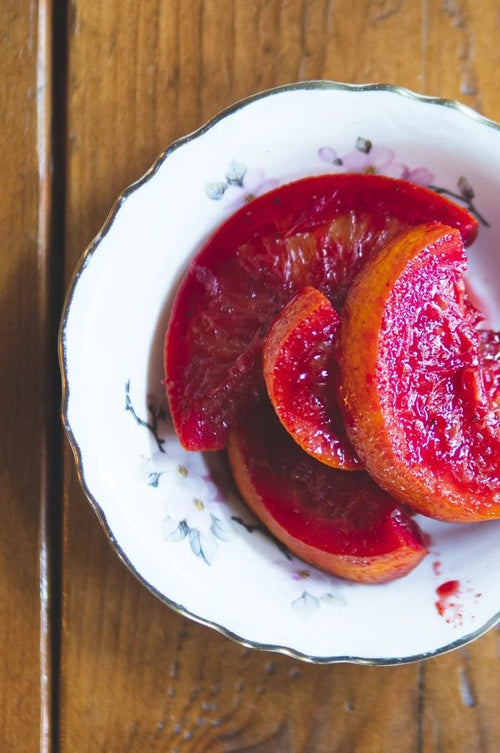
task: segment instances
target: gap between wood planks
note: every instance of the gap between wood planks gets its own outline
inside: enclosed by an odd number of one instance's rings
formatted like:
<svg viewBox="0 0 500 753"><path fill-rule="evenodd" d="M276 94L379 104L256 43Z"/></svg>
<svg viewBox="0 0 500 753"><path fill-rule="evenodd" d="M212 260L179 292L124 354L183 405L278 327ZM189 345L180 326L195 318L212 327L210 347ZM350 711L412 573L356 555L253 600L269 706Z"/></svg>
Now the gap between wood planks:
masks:
<svg viewBox="0 0 500 753"><path fill-rule="evenodd" d="M67 3L60 0L40 0L37 4L37 63L36 86L37 142L39 203L37 239L38 243L39 307L41 314L39 324L40 374L35 376L42 387L40 394L41 423L43 430L41 441L41 473L39 543L40 630L40 753L58 753L60 746L59 723L59 680L60 676L62 508L62 437L60 417L60 379L57 358L57 336L64 291L64 252L66 105L67 21Z"/></svg>

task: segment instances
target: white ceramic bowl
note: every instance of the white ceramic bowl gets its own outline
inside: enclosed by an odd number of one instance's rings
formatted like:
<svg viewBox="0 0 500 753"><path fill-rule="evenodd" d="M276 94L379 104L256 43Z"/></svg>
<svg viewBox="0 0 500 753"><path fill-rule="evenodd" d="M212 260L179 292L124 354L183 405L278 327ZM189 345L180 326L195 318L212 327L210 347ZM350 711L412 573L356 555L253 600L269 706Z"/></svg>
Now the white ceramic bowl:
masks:
<svg viewBox="0 0 500 753"><path fill-rule="evenodd" d="M144 176L121 195L98 236L84 253L70 287L61 323L60 354L63 382L63 418L83 487L117 552L144 585L170 606L244 644L316 662L400 663L420 659L457 647L484 633L500 616L500 583L497 554L500 522L453 526L418 517L430 543L430 553L409 577L384 585L359 585L336 579L286 555L258 526L235 492L221 454L187 453L181 449L171 429L162 382L162 346L170 304L186 265L212 231L249 196L305 175L368 169L433 185L477 211L482 219L478 239L470 250L470 276L476 296L487 306L491 325L500 328L500 224L496 220L500 182L500 127L458 103L416 95L404 89L380 85L352 86L329 82L304 82L268 91L237 103L196 132L171 145ZM453 596L445 597L439 587L456 580Z"/></svg>

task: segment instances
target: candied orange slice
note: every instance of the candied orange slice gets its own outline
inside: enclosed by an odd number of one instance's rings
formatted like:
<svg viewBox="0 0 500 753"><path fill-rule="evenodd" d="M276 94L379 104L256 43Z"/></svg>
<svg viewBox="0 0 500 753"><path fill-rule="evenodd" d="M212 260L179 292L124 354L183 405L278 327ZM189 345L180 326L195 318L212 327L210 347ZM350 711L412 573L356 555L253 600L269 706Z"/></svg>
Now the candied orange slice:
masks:
<svg viewBox="0 0 500 753"><path fill-rule="evenodd" d="M337 313L326 297L313 287L307 286L288 303L272 325L263 347L263 371L269 397L280 421L296 442L307 452L329 466L351 470L360 467L354 451L345 433L336 397L334 372L336 368L334 353L336 334L340 321Z"/></svg>
<svg viewBox="0 0 500 753"><path fill-rule="evenodd" d="M176 295L165 340L164 356L166 387L173 423L181 444L188 450L212 450L224 448L235 423L266 392L262 372L262 343L277 314L307 284L319 289L336 306L341 305L352 280L368 258L405 228L436 219L459 229L466 243L473 242L477 232L477 221L465 208L455 205L445 197L421 186L379 175L333 174L302 179L276 189L245 205L218 228L192 261Z"/></svg>
<svg viewBox="0 0 500 753"><path fill-rule="evenodd" d="M404 576L416 566L426 554L426 547L419 528L406 508L377 486L367 473L360 471L343 471L329 467L304 452L283 428L267 400L255 408L231 436L228 445L228 455L235 480L244 500L266 527L292 552L305 561L334 575L365 583L385 582Z"/></svg>
<svg viewBox="0 0 500 753"><path fill-rule="evenodd" d="M340 398L347 432L362 462L376 481L395 496L427 515L448 521L476 521L500 516L500 416L495 400L495 369L485 364L494 345L476 329L477 315L466 301L464 279L467 262L459 232L441 223L430 223L410 229L391 242L364 266L347 295L339 335Z"/></svg>

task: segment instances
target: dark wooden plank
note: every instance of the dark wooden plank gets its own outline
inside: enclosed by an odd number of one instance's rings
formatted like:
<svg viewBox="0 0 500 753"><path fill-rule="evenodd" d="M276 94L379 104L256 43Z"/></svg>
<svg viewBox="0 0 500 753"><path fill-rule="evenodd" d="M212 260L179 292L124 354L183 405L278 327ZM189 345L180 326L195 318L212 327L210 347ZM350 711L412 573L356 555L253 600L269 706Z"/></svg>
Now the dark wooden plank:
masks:
<svg viewBox="0 0 500 753"><path fill-rule="evenodd" d="M0 243L1 253L0 300L0 338L3 367L0 371L0 393L2 397L2 430L0 434L0 617L1 630L0 657L0 750L5 751L47 752L52 749L52 676L49 506L51 437L57 410L53 380L56 376L56 355L52 310L49 298L50 284L49 242L51 219L51 2L7 0L0 5L0 24L2 43L0 49L0 109L2 113L2 137L0 141L0 159L3 177L0 195Z"/></svg>

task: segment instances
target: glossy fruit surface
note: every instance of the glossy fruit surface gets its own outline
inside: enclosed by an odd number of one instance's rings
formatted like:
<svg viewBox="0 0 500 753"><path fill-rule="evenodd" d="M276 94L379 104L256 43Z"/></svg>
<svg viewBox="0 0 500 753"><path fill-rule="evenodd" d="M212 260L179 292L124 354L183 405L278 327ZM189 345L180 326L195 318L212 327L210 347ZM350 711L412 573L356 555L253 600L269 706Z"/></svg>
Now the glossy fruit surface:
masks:
<svg viewBox="0 0 500 753"><path fill-rule="evenodd" d="M496 332L492 330L482 330L479 332L480 342L480 358L486 392L491 405L500 411L500 332Z"/></svg>
<svg viewBox="0 0 500 753"><path fill-rule="evenodd" d="M339 316L326 297L314 288L307 286L288 303L272 325L263 346L263 371L269 397L280 421L296 442L307 452L329 466L351 470L360 467L354 451L346 436L337 401L335 347L337 329L340 323Z"/></svg>
<svg viewBox="0 0 500 753"><path fill-rule="evenodd" d="M271 532L295 554L311 564L338 576L361 582L371 583L388 581L405 575L419 563L427 551L419 529L406 509L378 487L364 471L344 471L328 467L303 451L287 433L266 400L255 409L231 436L228 446L228 455L235 480L245 501Z"/></svg>
<svg viewBox="0 0 500 753"><path fill-rule="evenodd" d="M438 222L410 229L397 238L366 264L350 289L343 312L339 338L340 393L347 431L365 467L382 486L424 514L450 521L475 521L500 516L500 415L492 400L494 389L486 385L484 363L492 346L487 337L483 343L477 329L477 313L467 302L464 291L465 255L459 232ZM492 379L496 379L494 367L487 367Z"/></svg>
<svg viewBox="0 0 500 753"><path fill-rule="evenodd" d="M181 444L187 449L198 450L223 448L236 421L265 391L262 374L262 343L272 322L288 301L307 284L316 287L336 306L342 305L348 287L365 260L405 228L436 218L459 228L465 241L472 241L477 231L477 222L469 212L430 190L407 182L376 175L338 174L303 179L274 190L243 207L215 232L191 263L178 291L169 323L165 346L166 385L173 422Z"/></svg>

